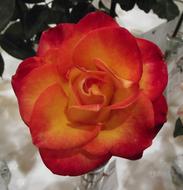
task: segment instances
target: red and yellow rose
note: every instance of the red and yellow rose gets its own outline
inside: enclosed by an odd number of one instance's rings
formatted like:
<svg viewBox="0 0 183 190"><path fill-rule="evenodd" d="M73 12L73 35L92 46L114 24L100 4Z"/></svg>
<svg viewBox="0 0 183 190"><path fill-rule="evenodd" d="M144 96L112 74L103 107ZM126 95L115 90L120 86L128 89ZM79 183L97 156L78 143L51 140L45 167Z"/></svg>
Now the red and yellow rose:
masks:
<svg viewBox="0 0 183 190"><path fill-rule="evenodd" d="M41 37L36 57L29 58L22 62L12 80L12 84L18 100L20 112L22 118L29 128L31 133L33 142L39 149L43 162L54 174L77 176L93 170L102 165L110 159L112 155L130 159L137 159L141 157L144 150L151 145L152 141L166 120L167 108L166 102L162 94L167 82L167 69L161 52L157 46L151 42L143 39L136 38L129 33L126 29L122 28L109 16L101 12L95 12L87 15L76 24L61 24L44 32Z"/></svg>

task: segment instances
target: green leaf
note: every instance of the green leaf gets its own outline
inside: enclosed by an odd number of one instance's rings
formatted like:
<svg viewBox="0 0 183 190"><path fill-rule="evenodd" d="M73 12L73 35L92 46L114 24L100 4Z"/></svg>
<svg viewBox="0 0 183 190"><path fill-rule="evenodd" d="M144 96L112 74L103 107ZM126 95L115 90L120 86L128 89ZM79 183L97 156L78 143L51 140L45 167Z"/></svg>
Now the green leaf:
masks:
<svg viewBox="0 0 183 190"><path fill-rule="evenodd" d="M19 20L18 22L14 23L8 27L4 34L0 36L0 44L3 49L8 53L14 57L18 58L19 59L24 59L28 57L34 56L35 55L35 51L33 50L32 45L30 42L25 40L25 37L22 24Z"/></svg>
<svg viewBox="0 0 183 190"><path fill-rule="evenodd" d="M137 2L136 2L139 8L146 12L147 13L151 10L153 6L156 2L155 0L137 0Z"/></svg>
<svg viewBox="0 0 183 190"><path fill-rule="evenodd" d="M118 2L120 6L123 10L128 11L132 9L133 9L134 6L136 2L136 0L127 0L129 1L125 0L117 0L117 4Z"/></svg>
<svg viewBox="0 0 183 190"><path fill-rule="evenodd" d="M87 2L82 2L84 3L79 3L75 6L73 8L71 12L71 22L76 23L87 14L90 12L96 11L96 9L91 3Z"/></svg>
<svg viewBox="0 0 183 190"><path fill-rule="evenodd" d="M4 60L1 54L0 55L0 76L1 78L4 71Z"/></svg>
<svg viewBox="0 0 183 190"><path fill-rule="evenodd" d="M15 36L5 32L4 34L0 36L0 44L3 49L8 53L14 57L20 59L25 59L29 57L31 57L35 55L35 52L32 47L30 43L23 40L24 39L19 39L15 38Z"/></svg>
<svg viewBox="0 0 183 190"><path fill-rule="evenodd" d="M54 0L52 4L53 11L54 10L58 10L56 11L61 10L62 11L66 9L72 8L73 4L74 3L69 0Z"/></svg>
<svg viewBox="0 0 183 190"><path fill-rule="evenodd" d="M175 137L183 135L183 126L182 122L180 118L178 118L175 125L175 128L173 136Z"/></svg>
<svg viewBox="0 0 183 190"><path fill-rule="evenodd" d="M14 12L12 17L11 20L14 21L18 19L20 19L23 24L25 20L25 16L28 12L28 9L27 5L23 2L21 1L23 0L16 0L16 2Z"/></svg>
<svg viewBox="0 0 183 190"><path fill-rule="evenodd" d="M23 2L32 4L33 3L38 3L45 2L45 0L23 0Z"/></svg>
<svg viewBox="0 0 183 190"><path fill-rule="evenodd" d="M27 13L25 17L24 28L25 35L26 39L30 39L31 38L36 34L43 31L44 30L48 28L47 21L49 13L49 8L47 6L43 5L36 5L31 9L30 9L28 13Z"/></svg>
<svg viewBox="0 0 183 190"><path fill-rule="evenodd" d="M50 8L48 17L47 22L47 24L54 24L63 23L68 21L67 13L64 11L58 11L51 9Z"/></svg>
<svg viewBox="0 0 183 190"><path fill-rule="evenodd" d="M2 31L6 26L9 22L11 18L13 15L14 10L15 6L15 0L1 0L0 3L0 31Z"/></svg>
<svg viewBox="0 0 183 190"><path fill-rule="evenodd" d="M17 22L16 22L12 24L6 29L6 33L5 34L9 36L11 36L15 39L23 39L25 38L24 34L23 27L22 23L19 21Z"/></svg>
<svg viewBox="0 0 183 190"><path fill-rule="evenodd" d="M70 0L72 3L76 5L76 4L81 3L85 3L87 1L85 0ZM93 2L91 1L87 0L89 1L87 2Z"/></svg>
<svg viewBox="0 0 183 190"><path fill-rule="evenodd" d="M173 19L177 16L179 15L179 10L177 6L173 1L174 0L157 0L157 2L152 8L155 14L156 14L161 18L166 18L168 21Z"/></svg>

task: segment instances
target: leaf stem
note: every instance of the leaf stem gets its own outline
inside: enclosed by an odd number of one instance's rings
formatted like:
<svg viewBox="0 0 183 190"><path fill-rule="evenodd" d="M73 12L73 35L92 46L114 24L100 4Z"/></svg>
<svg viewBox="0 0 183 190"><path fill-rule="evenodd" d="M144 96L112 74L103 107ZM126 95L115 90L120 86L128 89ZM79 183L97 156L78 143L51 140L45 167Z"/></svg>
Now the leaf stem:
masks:
<svg viewBox="0 0 183 190"><path fill-rule="evenodd" d="M116 15L115 11L117 0L111 0L111 4L110 13L111 17L115 17Z"/></svg>

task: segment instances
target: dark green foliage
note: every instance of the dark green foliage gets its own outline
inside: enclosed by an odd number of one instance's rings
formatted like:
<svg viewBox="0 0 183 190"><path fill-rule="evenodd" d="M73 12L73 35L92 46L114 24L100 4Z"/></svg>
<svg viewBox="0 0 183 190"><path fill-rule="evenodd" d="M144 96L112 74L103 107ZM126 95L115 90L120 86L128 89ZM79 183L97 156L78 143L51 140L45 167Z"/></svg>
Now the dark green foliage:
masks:
<svg viewBox="0 0 183 190"><path fill-rule="evenodd" d="M167 20L171 20L175 18L177 15L178 17L179 11L179 10L177 6L173 1L174 0L155 0L157 1L152 8L154 12L155 13L161 18L166 18Z"/></svg>
<svg viewBox="0 0 183 190"><path fill-rule="evenodd" d="M46 2L44 1L46 0L21 0L26 3L32 3L30 4L37 3Z"/></svg>
<svg viewBox="0 0 183 190"><path fill-rule="evenodd" d="M136 0L127 0L129 1L123 0L117 0L117 3L119 3L122 9L126 11L128 11L132 9L133 9L134 6L136 2Z"/></svg>
<svg viewBox="0 0 183 190"><path fill-rule="evenodd" d="M24 40L24 36L23 27L21 23L19 22L17 22L11 25L10 26L3 35L0 36L0 44L3 49L7 52L14 57L18 58L19 59L24 59L28 57L34 56L35 55L35 51L33 50L31 42L29 41Z"/></svg>
<svg viewBox="0 0 183 190"><path fill-rule="evenodd" d="M49 14L49 8L45 5L35 5L32 9L31 8L25 16L24 29L26 39L30 39L31 38L36 34L48 28L47 22Z"/></svg>
<svg viewBox="0 0 183 190"><path fill-rule="evenodd" d="M156 0L137 0L137 4L139 8L143 10L147 13L150 11L156 2Z"/></svg>
<svg viewBox="0 0 183 190"><path fill-rule="evenodd" d="M93 0L50 0L47 4L45 0L0 0L0 32L1 30L0 39L0 46L6 51L13 56L20 59L24 59L31 56L35 55L35 51L33 49L34 45L38 43L42 32L50 27L49 24L68 23L76 23L83 17L90 12L98 10L92 4ZM136 3L139 8L147 12L153 10L158 16L162 18L166 18L170 20L174 18L179 14L179 10L173 0L112 0L111 7L109 10L102 1L103 0L99 0L99 10L101 10L111 14L112 18L116 16L115 9L117 3L119 3L122 9L127 11L133 8ZM0 75L2 75L4 64L3 60L0 55ZM10 21L13 21L14 23L10 25Z"/></svg>
<svg viewBox="0 0 183 190"><path fill-rule="evenodd" d="M174 137L177 137L183 135L183 124L180 118L178 118L175 125L174 135L173 133Z"/></svg>
<svg viewBox="0 0 183 190"><path fill-rule="evenodd" d="M0 3L0 31L2 31L6 26L9 22L13 14L15 5L15 0L1 0Z"/></svg>
<svg viewBox="0 0 183 190"><path fill-rule="evenodd" d="M86 2L82 2L77 4L73 7L73 8L71 12L70 19L71 22L75 23L77 22L83 17L90 12L92 12L96 10L96 8L90 3Z"/></svg>

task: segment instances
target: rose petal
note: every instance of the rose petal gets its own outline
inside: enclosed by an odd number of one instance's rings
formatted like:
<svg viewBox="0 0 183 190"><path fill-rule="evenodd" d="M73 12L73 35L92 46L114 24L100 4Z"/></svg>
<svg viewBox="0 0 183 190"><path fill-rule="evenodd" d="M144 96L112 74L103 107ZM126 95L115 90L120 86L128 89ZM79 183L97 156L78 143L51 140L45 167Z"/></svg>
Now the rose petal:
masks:
<svg viewBox="0 0 183 190"><path fill-rule="evenodd" d="M113 99L110 106L108 107L111 109L118 109L125 108L129 106L134 103L137 99L139 94L140 93L138 84L133 84L129 87L127 88L126 89L124 85L121 85L121 87L116 89L116 91L115 91Z"/></svg>
<svg viewBox="0 0 183 190"><path fill-rule="evenodd" d="M33 68L37 65L33 62L31 63L32 59L28 59L30 64L26 64L22 65L22 68L18 70L18 72L13 78L12 84L13 84L16 94L17 94L20 112L21 115L23 120L28 124L32 113L32 110L37 99L42 92L49 86L55 83L56 82L61 83L61 79L58 74L57 68L53 65L42 65L41 67ZM18 78L21 78L21 83L19 84L20 79ZM27 75L27 67L29 72ZM30 68L33 71L29 71ZM35 66L31 66L34 65L35 64Z"/></svg>
<svg viewBox="0 0 183 190"><path fill-rule="evenodd" d="M93 62L94 59L100 59L104 63L106 67L110 70L116 75L121 78L134 81L138 81L141 77L142 71L142 65L140 56L140 52L137 45L134 37L126 30L122 28L116 27L111 27L109 28L104 28L92 31L81 40L77 45L73 53L73 58L74 64L81 68L84 68L90 70L96 70L96 66Z"/></svg>
<svg viewBox="0 0 183 190"><path fill-rule="evenodd" d="M152 100L154 100L161 95L165 88L168 80L167 67L164 61L163 56L160 50L156 45L149 41L142 39L137 39L137 41L139 48L140 49L143 61L143 73L142 78L140 82L140 86L142 90L143 89L145 94Z"/></svg>
<svg viewBox="0 0 183 190"><path fill-rule="evenodd" d="M72 90L71 94L75 93L74 94L79 104L84 105L88 105L97 104L102 106L107 105L108 105L111 100L113 93L113 84L110 78L107 74L106 72L98 71L83 71L83 72L76 69L73 69L69 75L71 87Z"/></svg>
<svg viewBox="0 0 183 190"><path fill-rule="evenodd" d="M93 30L105 27L119 27L119 26L114 19L105 13L100 11L96 11L98 12L94 12L90 13L80 20L78 24L76 26L77 30L81 32L82 33L87 33Z"/></svg>
<svg viewBox="0 0 183 190"><path fill-rule="evenodd" d="M43 33L40 40L38 50L38 55L44 57L46 63L52 63L60 65L59 70L62 75L66 75L68 70L72 67L72 61L71 56L74 48L78 41L89 32L98 28L100 28L110 26L115 26L117 27L118 25L111 17L101 12L94 12L96 13L91 13L89 14L85 17L77 24L61 24L44 32Z"/></svg>
<svg viewBox="0 0 183 190"><path fill-rule="evenodd" d="M60 85L58 84L54 84L46 89L40 96L36 102L34 108L31 119L30 124L30 130L32 135L33 141L35 145L41 148L62 149L69 149L81 146L85 144L91 140L96 137L100 129L100 126L94 125L83 125L75 123L70 123L67 119L65 114L65 110L67 105L67 98Z"/></svg>
<svg viewBox="0 0 183 190"><path fill-rule="evenodd" d="M167 118L167 116L168 108L166 100L162 94L159 98L154 101L153 102L154 111L155 119L155 125L157 129L157 131L155 131L155 135L157 134L162 127L165 122L166 122Z"/></svg>
<svg viewBox="0 0 183 190"><path fill-rule="evenodd" d="M47 31L43 32L39 43L38 51L38 55L40 56L44 56L47 52L49 50L53 48L57 48L61 46L62 46L62 44L68 40L69 40L78 36L78 40L84 35L89 32L98 28L107 27L118 26L118 25L113 18L102 12L95 12L87 14L83 19L82 18L78 24L67 24L69 23L64 24L60 24L53 28L48 29ZM69 47L69 51L70 51L72 47Z"/></svg>
<svg viewBox="0 0 183 190"><path fill-rule="evenodd" d="M43 32L40 39L37 54L40 56L45 56L48 51L49 50L51 49L60 47L63 42L73 37L74 29L75 25L73 24L60 24L56 26L56 27L48 29L48 30Z"/></svg>
<svg viewBox="0 0 183 190"><path fill-rule="evenodd" d="M31 57L26 59L19 65L15 75L12 78L12 85L15 92L18 97L18 94L21 87L22 80L34 69L40 66L41 66L42 62L40 58L38 57Z"/></svg>
<svg viewBox="0 0 183 190"><path fill-rule="evenodd" d="M63 175L76 176L84 174L90 171L94 170L103 165L109 160L111 156L109 155L107 155L100 157L89 156L80 151L70 151L66 153L62 153L61 151L55 151L43 149L40 149L40 154L45 165L55 174L59 175Z"/></svg>
<svg viewBox="0 0 183 190"><path fill-rule="evenodd" d="M103 122L108 118L110 114L110 110L107 108L101 108L101 106L99 105L90 105L86 106L69 106L66 111L67 116L69 120L69 121L74 122L78 122L82 124L92 124L102 125L102 121Z"/></svg>
<svg viewBox="0 0 183 190"><path fill-rule="evenodd" d="M142 92L136 102L126 109L116 110L112 112L110 120L106 123L106 127L100 132L98 136L84 147L84 150L88 151L90 154L99 155L105 154L110 151L114 155L130 159L132 159L143 152L144 149L151 145L154 127L154 114L152 104L146 96Z"/></svg>

